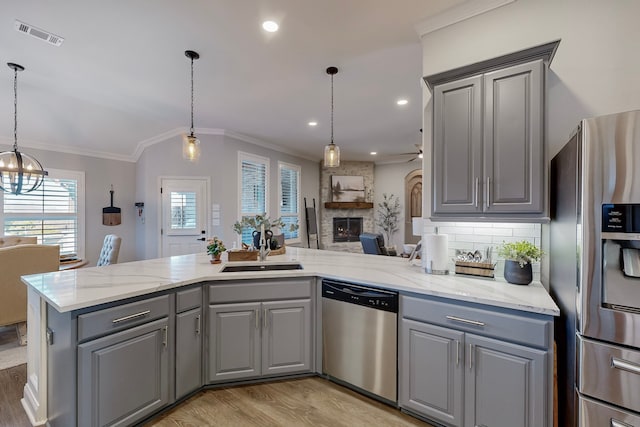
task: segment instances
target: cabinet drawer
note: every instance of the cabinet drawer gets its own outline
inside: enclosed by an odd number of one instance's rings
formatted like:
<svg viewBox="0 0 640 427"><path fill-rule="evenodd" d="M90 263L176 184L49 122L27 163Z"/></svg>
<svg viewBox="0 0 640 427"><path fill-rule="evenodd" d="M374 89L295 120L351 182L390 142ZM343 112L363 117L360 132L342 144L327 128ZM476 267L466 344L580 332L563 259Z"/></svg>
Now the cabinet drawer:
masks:
<svg viewBox="0 0 640 427"><path fill-rule="evenodd" d="M604 426L621 427L640 427L640 417L636 414L629 411L625 411L619 408L595 401L580 395L579 398L579 425L582 427L600 427Z"/></svg>
<svg viewBox="0 0 640 427"><path fill-rule="evenodd" d="M202 287L198 285L198 287L176 292L176 312L178 313L202 306Z"/></svg>
<svg viewBox="0 0 640 427"><path fill-rule="evenodd" d="M640 390L640 352L626 348L584 339L579 339L579 356L580 364L578 386L581 393L636 411L640 413L640 400L634 391Z"/></svg>
<svg viewBox="0 0 640 427"><path fill-rule="evenodd" d="M262 301L287 298L286 299L311 298L311 280L296 280L280 280L256 282L257 281L209 285L209 303L213 304L233 302L252 301Z"/></svg>
<svg viewBox="0 0 640 427"><path fill-rule="evenodd" d="M400 310L403 317L475 333L480 335L489 336L514 342L546 348L550 347L550 338L552 331L552 321L531 318L485 309L415 297L401 296L401 303Z"/></svg>
<svg viewBox="0 0 640 427"><path fill-rule="evenodd" d="M82 341L97 336L125 329L157 319L168 315L170 310L169 295L165 295L143 300L84 314L78 316L78 341Z"/></svg>

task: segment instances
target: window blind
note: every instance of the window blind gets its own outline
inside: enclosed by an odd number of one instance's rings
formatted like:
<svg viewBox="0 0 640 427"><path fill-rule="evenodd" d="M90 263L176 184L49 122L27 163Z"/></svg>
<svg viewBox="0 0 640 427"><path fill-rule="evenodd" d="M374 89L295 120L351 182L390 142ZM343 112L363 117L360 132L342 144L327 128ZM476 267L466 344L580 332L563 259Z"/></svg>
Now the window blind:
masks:
<svg viewBox="0 0 640 427"><path fill-rule="evenodd" d="M74 179L45 177L42 186L35 191L19 195L3 194L3 234L8 235L33 236L38 237L38 244L59 245L61 254L77 254L78 250L78 180Z"/></svg>
<svg viewBox="0 0 640 427"><path fill-rule="evenodd" d="M252 217L267 212L267 197L268 167L267 163L268 159L240 157L241 169L241 190L240 217ZM253 230L244 228L242 235L242 243L251 244Z"/></svg>
<svg viewBox="0 0 640 427"><path fill-rule="evenodd" d="M170 192L171 216L171 230L194 230L197 226L197 198L195 192Z"/></svg>
<svg viewBox="0 0 640 427"><path fill-rule="evenodd" d="M300 170L299 166L289 165L281 163L279 167L280 173L280 216L282 220L286 225L282 231L286 240L298 239L299 235L299 230L290 231L290 225L299 225L299 214L300 210L299 203L299 192Z"/></svg>

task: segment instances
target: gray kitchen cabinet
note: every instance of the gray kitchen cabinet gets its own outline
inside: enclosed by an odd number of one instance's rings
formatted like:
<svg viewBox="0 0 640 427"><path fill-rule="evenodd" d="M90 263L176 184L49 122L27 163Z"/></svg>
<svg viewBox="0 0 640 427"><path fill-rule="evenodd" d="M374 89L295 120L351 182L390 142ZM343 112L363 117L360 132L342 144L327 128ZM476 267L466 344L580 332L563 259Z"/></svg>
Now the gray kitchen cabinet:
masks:
<svg viewBox="0 0 640 427"><path fill-rule="evenodd" d="M208 362L209 382L218 382L259 376L261 371L261 357L260 314L261 304L258 302L246 303L210 305L208 320L209 353Z"/></svg>
<svg viewBox="0 0 640 427"><path fill-rule="evenodd" d="M218 382L273 375L280 375L311 371L311 303L309 298L304 300L276 301L209 305L209 382Z"/></svg>
<svg viewBox="0 0 640 427"><path fill-rule="evenodd" d="M411 320L403 319L401 325L401 339L405 346L401 361L399 398L401 405L405 408L455 426L461 426L463 419L463 381L464 361L463 357L464 337L463 332Z"/></svg>
<svg viewBox="0 0 640 427"><path fill-rule="evenodd" d="M545 157L545 74L559 41L424 78L433 94L432 218L437 219L467 218L542 219L546 216L545 189L546 176Z"/></svg>
<svg viewBox="0 0 640 427"><path fill-rule="evenodd" d="M77 394L78 408L78 426L127 426L153 413L169 402L169 379L168 318L163 318L154 321L80 344L77 348L78 360L78 390Z"/></svg>
<svg viewBox="0 0 640 427"><path fill-rule="evenodd" d="M203 338L202 299L202 286L198 286L176 292L175 363L175 394L177 400L200 388L203 384L203 370L202 366Z"/></svg>
<svg viewBox="0 0 640 427"><path fill-rule="evenodd" d="M199 389L202 385L202 308L196 308L176 315L176 343L175 372L176 398L180 398L195 390Z"/></svg>
<svg viewBox="0 0 640 427"><path fill-rule="evenodd" d="M552 318L534 315L526 316L497 308L491 309L471 304L451 303L446 300L401 296L401 331L399 345L399 406L405 410L449 426L462 427L489 426L493 427L548 426L552 425L552 380L553 346Z"/></svg>

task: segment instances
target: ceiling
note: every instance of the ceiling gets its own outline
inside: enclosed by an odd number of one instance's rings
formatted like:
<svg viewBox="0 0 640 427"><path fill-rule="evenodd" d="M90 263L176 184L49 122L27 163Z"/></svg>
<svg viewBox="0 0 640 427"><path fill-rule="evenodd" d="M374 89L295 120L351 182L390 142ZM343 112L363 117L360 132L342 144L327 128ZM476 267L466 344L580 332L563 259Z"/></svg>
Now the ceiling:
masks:
<svg viewBox="0 0 640 427"><path fill-rule="evenodd" d="M26 0L5 2L0 20L1 62L16 62L27 69L18 75L18 145L133 161L140 147L189 128L190 100L189 59L183 54L186 49L196 50L202 57L194 63L196 135L221 129L277 146L290 153L319 161L330 138L330 77L325 71L329 65L340 68L334 79L334 138L345 160L409 160L412 156L399 157L390 155L417 150L414 144L421 142L422 113L422 51L415 25L465 0L225 0L120 0L99 2L82 0ZM0 73L0 143L13 144L13 71L3 65ZM60 48L15 30L16 19L65 38ZM260 26L268 18L280 23L280 31L268 34ZM395 105L400 97L410 101L404 106ZM312 119L319 123L315 128L307 125ZM375 158L369 154L372 150L380 154Z"/></svg>

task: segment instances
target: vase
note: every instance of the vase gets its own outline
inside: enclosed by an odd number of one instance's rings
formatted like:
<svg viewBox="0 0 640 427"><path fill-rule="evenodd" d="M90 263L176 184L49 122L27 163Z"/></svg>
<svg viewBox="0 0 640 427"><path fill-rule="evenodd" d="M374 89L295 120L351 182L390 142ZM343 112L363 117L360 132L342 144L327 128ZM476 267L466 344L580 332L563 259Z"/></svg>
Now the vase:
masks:
<svg viewBox="0 0 640 427"><path fill-rule="evenodd" d="M261 232L256 230L252 233L253 241L254 248L259 249L260 245L261 236ZM265 239L267 247L268 248L270 248L271 240L273 236L273 234L271 230L265 230Z"/></svg>
<svg viewBox="0 0 640 427"><path fill-rule="evenodd" d="M214 264L218 264L221 263L221 254L211 254L211 258L210 263Z"/></svg>
<svg viewBox="0 0 640 427"><path fill-rule="evenodd" d="M530 262L521 267L518 261L509 260L505 260L504 271L504 277L506 281L512 284L521 285L527 285L532 282L532 267Z"/></svg>

